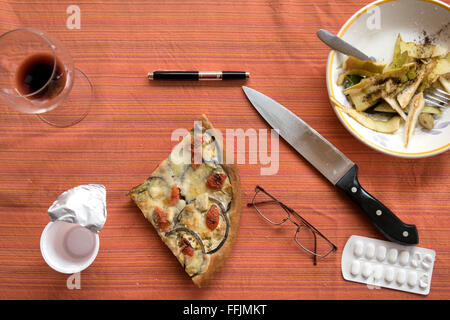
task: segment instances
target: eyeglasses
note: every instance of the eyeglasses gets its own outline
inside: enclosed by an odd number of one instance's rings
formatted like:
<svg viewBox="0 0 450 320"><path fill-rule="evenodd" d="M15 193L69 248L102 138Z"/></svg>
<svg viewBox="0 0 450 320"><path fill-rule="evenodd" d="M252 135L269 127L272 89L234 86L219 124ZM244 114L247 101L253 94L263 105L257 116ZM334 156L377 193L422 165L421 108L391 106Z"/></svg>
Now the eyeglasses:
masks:
<svg viewBox="0 0 450 320"><path fill-rule="evenodd" d="M313 256L315 266L317 263L317 257L322 258L326 257L332 252L337 251L337 247L330 241L319 231L291 208L281 202L267 192L261 187L257 185L255 188L255 194L252 200L252 202L247 204L248 207L254 207L261 217L273 225L277 226L289 221L294 224L297 228L294 235L294 239L298 246Z"/></svg>

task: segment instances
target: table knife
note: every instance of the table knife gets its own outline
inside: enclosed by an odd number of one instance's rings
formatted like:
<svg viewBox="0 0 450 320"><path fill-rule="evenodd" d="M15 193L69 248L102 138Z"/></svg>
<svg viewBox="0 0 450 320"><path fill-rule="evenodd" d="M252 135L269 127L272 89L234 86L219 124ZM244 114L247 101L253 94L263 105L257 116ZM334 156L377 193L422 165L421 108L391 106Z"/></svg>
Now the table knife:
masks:
<svg viewBox="0 0 450 320"><path fill-rule="evenodd" d="M295 114L271 98L249 87L243 86L243 90L251 103L260 114L279 135L331 182L335 186L342 190L352 201L356 203L369 218L376 228L390 241L403 245L418 245L418 233L415 225L405 224L389 209L365 190L360 184L357 177L358 167L339 150Z"/></svg>

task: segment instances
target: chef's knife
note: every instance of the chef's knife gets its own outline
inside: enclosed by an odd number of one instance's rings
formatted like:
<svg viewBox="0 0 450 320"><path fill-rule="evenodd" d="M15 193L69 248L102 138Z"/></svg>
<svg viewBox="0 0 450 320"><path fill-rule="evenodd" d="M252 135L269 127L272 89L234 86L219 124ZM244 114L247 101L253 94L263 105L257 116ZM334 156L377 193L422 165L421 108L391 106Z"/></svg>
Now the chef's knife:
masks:
<svg viewBox="0 0 450 320"><path fill-rule="evenodd" d="M249 87L243 86L245 94L255 108L260 114L279 134L285 140L320 172L334 185L344 191L367 215L378 230L389 240L404 245L418 245L418 234L416 226L403 223L398 217L379 201L362 188L357 179L357 173L358 167L340 151L301 119L282 105L265 95Z"/></svg>

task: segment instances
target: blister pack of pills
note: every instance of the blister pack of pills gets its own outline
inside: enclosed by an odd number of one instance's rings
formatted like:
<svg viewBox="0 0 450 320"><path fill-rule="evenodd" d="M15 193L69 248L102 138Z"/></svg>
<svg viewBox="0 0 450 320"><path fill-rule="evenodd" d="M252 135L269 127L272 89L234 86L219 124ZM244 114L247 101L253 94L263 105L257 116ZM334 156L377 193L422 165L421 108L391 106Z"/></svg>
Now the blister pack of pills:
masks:
<svg viewBox="0 0 450 320"><path fill-rule="evenodd" d="M434 250L413 246L404 246L391 242L353 235L349 239L346 244L342 253L341 268L344 279L350 281L362 283L372 286L382 287L425 295L429 294L431 283L431 279L436 255Z"/></svg>

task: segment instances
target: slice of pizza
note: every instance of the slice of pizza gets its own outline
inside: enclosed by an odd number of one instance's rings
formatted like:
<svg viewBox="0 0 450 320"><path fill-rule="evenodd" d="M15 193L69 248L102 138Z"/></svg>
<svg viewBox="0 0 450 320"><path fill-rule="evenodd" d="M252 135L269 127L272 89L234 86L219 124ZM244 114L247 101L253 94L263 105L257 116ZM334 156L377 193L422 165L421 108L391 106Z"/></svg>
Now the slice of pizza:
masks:
<svg viewBox="0 0 450 320"><path fill-rule="evenodd" d="M130 190L129 194L146 218L154 227L162 240L169 248L176 257L194 283L199 287L206 285L216 271L220 269L225 262L230 252L238 231L241 211L240 180L237 165L222 164L225 157L221 139L205 115L203 115L192 130L175 146L167 159L163 160L146 181Z"/></svg>

